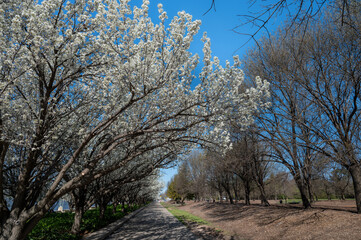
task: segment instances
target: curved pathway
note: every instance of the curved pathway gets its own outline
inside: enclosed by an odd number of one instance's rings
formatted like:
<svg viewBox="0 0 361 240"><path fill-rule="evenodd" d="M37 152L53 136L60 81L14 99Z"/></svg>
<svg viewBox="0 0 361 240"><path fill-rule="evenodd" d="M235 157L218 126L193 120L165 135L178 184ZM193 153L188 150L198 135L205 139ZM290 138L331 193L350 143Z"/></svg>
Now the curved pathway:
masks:
<svg viewBox="0 0 361 240"><path fill-rule="evenodd" d="M199 240L202 238L199 238L194 235L181 223L170 213L163 207L159 203L155 202L150 204L138 214L132 218L118 229L114 231L114 233L105 240L118 240L125 239L129 240L142 239L149 239L180 240Z"/></svg>

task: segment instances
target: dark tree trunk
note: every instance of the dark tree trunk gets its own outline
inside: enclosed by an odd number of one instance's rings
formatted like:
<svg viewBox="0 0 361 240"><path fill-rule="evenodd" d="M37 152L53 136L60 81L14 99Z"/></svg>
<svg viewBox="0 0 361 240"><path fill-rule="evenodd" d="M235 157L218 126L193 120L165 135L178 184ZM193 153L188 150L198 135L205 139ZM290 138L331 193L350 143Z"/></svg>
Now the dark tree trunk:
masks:
<svg viewBox="0 0 361 240"><path fill-rule="evenodd" d="M247 181L243 181L245 197L245 205L250 205L250 191L251 193L250 186L250 182L246 180Z"/></svg>
<svg viewBox="0 0 361 240"><path fill-rule="evenodd" d="M117 202L113 202L112 206L113 204L113 208L112 213L115 214L116 213L116 209L118 205L118 203Z"/></svg>
<svg viewBox="0 0 361 240"><path fill-rule="evenodd" d="M230 204L234 204L233 198L229 189L225 189L227 193L230 203Z"/></svg>
<svg viewBox="0 0 361 240"><path fill-rule="evenodd" d="M122 204L122 210L125 214L126 212L125 205L125 201L123 199Z"/></svg>
<svg viewBox="0 0 361 240"><path fill-rule="evenodd" d="M239 199L238 192L237 194L237 190L238 189L234 188L235 200L235 202L236 204Z"/></svg>
<svg viewBox="0 0 361 240"><path fill-rule="evenodd" d="M220 201L222 204L223 201L223 193L220 189L219 192Z"/></svg>
<svg viewBox="0 0 361 240"><path fill-rule="evenodd" d="M99 205L99 219L103 220L105 217L106 210L107 206L107 202L103 201L105 202L103 202L100 204Z"/></svg>
<svg viewBox="0 0 361 240"><path fill-rule="evenodd" d="M263 178L259 177L256 177L256 174L254 175L255 181L260 192L260 194L261 204L265 206L270 206L270 205L267 199L265 189Z"/></svg>
<svg viewBox="0 0 361 240"><path fill-rule="evenodd" d="M2 232L0 236L0 240L22 240L26 239L27 236L41 219L45 214L45 210L41 210L43 211L40 211L38 215L37 215L32 218L28 215L25 213L21 213L23 214L19 217L14 219L14 215L10 214L9 218L6 221L4 225L2 225Z"/></svg>
<svg viewBox="0 0 361 240"><path fill-rule="evenodd" d="M344 192L342 192L341 195L341 200L346 200Z"/></svg>
<svg viewBox="0 0 361 240"><path fill-rule="evenodd" d="M105 216L105 207L102 205L100 205L99 208L99 219L103 220Z"/></svg>
<svg viewBox="0 0 361 240"><path fill-rule="evenodd" d="M8 208L7 209L7 204L4 197L3 192L4 194L3 188L4 184L3 183L3 168L5 160L5 158L9 145L9 144L4 142L0 142L0 222L1 226L5 223L6 219L8 219L10 212ZM1 121L1 117L0 120L0 126L2 125ZM1 234L1 230L0 228L0 232Z"/></svg>
<svg viewBox="0 0 361 240"><path fill-rule="evenodd" d="M308 198L307 197L305 187L303 183L301 178L297 176L294 176L295 181L298 188L299 189L302 201L303 207L306 209L311 207L311 204Z"/></svg>
<svg viewBox="0 0 361 240"><path fill-rule="evenodd" d="M357 165L353 165L349 167L349 171L351 175L353 182L355 196L357 211L357 213L361 214L361 167Z"/></svg>
<svg viewBox="0 0 361 240"><path fill-rule="evenodd" d="M306 181L307 191L308 195L308 199L309 199L311 203L314 202L314 197L312 187L312 183L310 178L307 178Z"/></svg>
<svg viewBox="0 0 361 240"><path fill-rule="evenodd" d="M73 234L77 234L81 231L80 230L82 219L84 212L84 208L82 207L75 207L75 211L74 220L71 230L71 233Z"/></svg>
<svg viewBox="0 0 361 240"><path fill-rule="evenodd" d="M2 227L2 233L0 239L1 240L19 240L21 236L21 233L23 229L23 225L26 224L19 221L19 220L10 216Z"/></svg>
<svg viewBox="0 0 361 240"><path fill-rule="evenodd" d="M265 190L264 185L261 185L257 183L258 189L259 187L260 194L261 204L265 206L270 206L270 204L267 199Z"/></svg>
<svg viewBox="0 0 361 240"><path fill-rule="evenodd" d="M76 190L72 191L72 196L74 211L75 212L73 226L72 224L71 233L74 234L78 234L80 231L81 224L83 215L86 210L88 210L85 208L86 202L87 187L83 187L82 188L74 189Z"/></svg>

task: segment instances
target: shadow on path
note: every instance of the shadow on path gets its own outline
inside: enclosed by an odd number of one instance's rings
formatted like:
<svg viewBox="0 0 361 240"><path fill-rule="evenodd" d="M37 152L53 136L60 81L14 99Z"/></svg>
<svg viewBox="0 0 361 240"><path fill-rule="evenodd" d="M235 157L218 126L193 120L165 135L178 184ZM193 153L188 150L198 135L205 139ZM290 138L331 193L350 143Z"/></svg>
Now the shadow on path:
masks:
<svg viewBox="0 0 361 240"><path fill-rule="evenodd" d="M185 240L198 240L202 239L195 236L181 223L170 213L163 207L158 203L154 202L147 207L117 230L111 235L105 239L109 240L128 239L134 240L139 239L159 239L170 240L174 239Z"/></svg>

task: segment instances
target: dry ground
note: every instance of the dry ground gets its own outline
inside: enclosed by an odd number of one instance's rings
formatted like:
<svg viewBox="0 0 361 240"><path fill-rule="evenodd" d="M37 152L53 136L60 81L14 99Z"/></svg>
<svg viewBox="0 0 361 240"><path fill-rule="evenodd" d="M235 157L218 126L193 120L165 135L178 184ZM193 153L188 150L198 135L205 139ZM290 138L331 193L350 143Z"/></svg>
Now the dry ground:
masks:
<svg viewBox="0 0 361 240"><path fill-rule="evenodd" d="M292 204L279 204L274 201L270 207L264 207L253 201L251 206L246 206L242 204L231 205L226 203L189 202L179 208L189 212L206 220L211 222L212 226L223 231L224 237L220 236L215 237L212 239L245 239L264 240L272 239L276 240L281 239L308 239L329 240L333 239L352 240L361 240L361 214L355 214L356 209L354 201L336 201L320 201L316 203L312 209L304 210L298 205ZM203 226L197 226L200 231L207 227Z"/></svg>

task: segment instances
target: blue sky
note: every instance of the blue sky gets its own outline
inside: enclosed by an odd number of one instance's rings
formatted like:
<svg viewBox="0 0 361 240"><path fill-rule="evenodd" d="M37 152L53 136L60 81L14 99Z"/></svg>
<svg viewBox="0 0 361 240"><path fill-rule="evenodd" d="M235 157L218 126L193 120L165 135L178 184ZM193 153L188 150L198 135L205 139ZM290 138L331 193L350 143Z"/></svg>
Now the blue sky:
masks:
<svg viewBox="0 0 361 240"><path fill-rule="evenodd" d="M245 54L248 49L254 45L254 41L248 41L250 36L238 34L232 31L233 28L241 24L247 19L237 16L251 13L249 12L257 12L262 10L261 5L262 1L257 2L250 8L250 0L216 0L216 11L213 9L204 15L210 7L212 2L211 0L184 0L180 1L174 0L150 0L150 6L149 13L155 23L158 21L158 11L157 7L158 3L163 3L163 8L167 13L170 21L179 11L185 11L193 16L193 20L198 19L202 21L202 26L190 49L191 53L198 53L202 58L202 48L203 44L200 39L202 38L203 32L207 32L208 37L210 37L211 41L212 54L220 59L223 65L228 58L232 62L232 56L237 55L241 57ZM161 178L165 185L176 172L176 168L170 168L172 169L162 170L163 174ZM247 25L237 30L244 33L253 34L258 28ZM278 24L277 20L272 20L268 26L269 30L274 30ZM143 0L133 0L130 4L140 6ZM261 35L262 31L257 36L258 39Z"/></svg>
<svg viewBox="0 0 361 240"><path fill-rule="evenodd" d="M149 12L154 22L158 22L158 3L163 3L163 8L167 13L169 18L168 20L172 19L178 12L183 10L192 15L194 20L198 19L202 21L202 25L198 36L193 43L190 52L202 55L202 43L200 40L202 36L202 33L206 31L211 40L212 46L212 51L215 56L219 57L223 65L227 59L232 60L232 55L243 55L248 47L252 46L253 42L251 41L239 50L239 48L249 40L249 36L241 35L232 31L232 29L246 20L245 18L237 16L243 14L250 14L250 12L257 12L263 9L260 4L265 4L259 1L259 5L255 4L250 8L250 0L216 0L216 11L213 9L204 15L210 7L212 2L211 0L184 0L180 1L174 0L150 0L150 8ZM241 32L248 33L253 33L258 29L255 27L251 28L251 25L247 25L240 29ZM143 0L132 0L130 4L140 6ZM270 24L269 28L273 28Z"/></svg>

